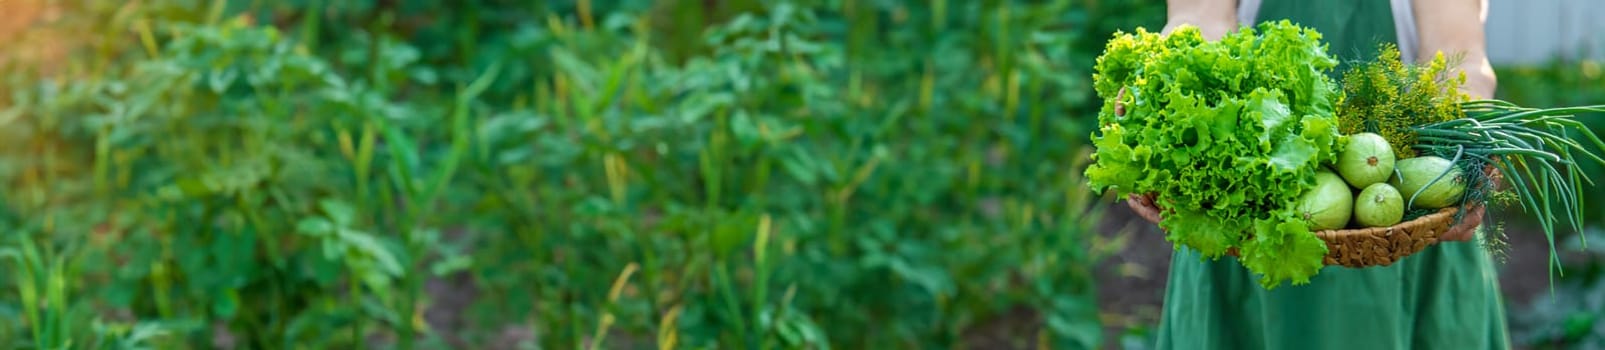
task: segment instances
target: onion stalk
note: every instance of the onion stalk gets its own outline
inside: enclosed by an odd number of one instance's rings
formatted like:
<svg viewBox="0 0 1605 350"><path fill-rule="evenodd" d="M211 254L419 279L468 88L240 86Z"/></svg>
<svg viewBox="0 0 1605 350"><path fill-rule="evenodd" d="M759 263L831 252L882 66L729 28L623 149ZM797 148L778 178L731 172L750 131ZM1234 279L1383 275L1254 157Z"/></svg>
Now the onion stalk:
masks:
<svg viewBox="0 0 1605 350"><path fill-rule="evenodd" d="M1492 166L1505 175L1524 212L1535 214L1547 240L1551 256L1549 260L1551 282L1556 271L1562 273L1554 239L1556 227L1561 224L1581 233L1584 214L1584 184L1593 186L1593 181L1577 167L1580 159L1605 165L1605 159L1599 155L1605 144L1596 134L1574 118L1574 114L1582 112L1605 112L1605 105L1553 108L1529 108L1498 100L1486 99L1460 102L1464 118L1409 127L1418 137L1412 147L1423 153L1443 155L1464 152L1466 161L1460 163L1468 173L1482 173L1485 166ZM1467 193L1487 194L1494 192L1491 181L1469 181ZM1486 199L1483 195L1462 197L1462 205Z"/></svg>

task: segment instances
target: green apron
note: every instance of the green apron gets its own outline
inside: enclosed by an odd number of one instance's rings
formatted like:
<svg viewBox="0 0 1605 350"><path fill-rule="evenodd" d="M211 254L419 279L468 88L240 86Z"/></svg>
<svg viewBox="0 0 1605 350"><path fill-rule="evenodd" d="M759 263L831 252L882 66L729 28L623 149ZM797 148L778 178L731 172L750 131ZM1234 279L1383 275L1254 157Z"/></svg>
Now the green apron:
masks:
<svg viewBox="0 0 1605 350"><path fill-rule="evenodd" d="M1510 345L1496 271L1484 249L1474 242L1447 242L1434 245L1391 266L1355 269L1338 266L1327 266L1305 286L1284 285L1269 291L1258 286L1256 279L1230 255L1210 262L1195 251L1184 247L1173 254L1157 341L1159 349L1453 349L1457 350L1508 349ZM1375 58L1377 43L1397 41L1388 0L1264 0L1257 17L1258 21L1286 19L1321 32L1332 54L1344 61Z"/></svg>

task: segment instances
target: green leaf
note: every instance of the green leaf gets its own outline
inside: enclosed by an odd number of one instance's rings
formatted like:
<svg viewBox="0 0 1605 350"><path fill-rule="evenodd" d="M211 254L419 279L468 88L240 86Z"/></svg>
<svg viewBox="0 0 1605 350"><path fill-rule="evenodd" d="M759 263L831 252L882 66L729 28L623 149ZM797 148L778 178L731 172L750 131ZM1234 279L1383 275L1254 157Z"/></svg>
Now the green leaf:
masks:
<svg viewBox="0 0 1605 350"><path fill-rule="evenodd" d="M1309 228L1308 224L1297 218L1297 214L1292 210L1286 210L1276 217L1255 222L1255 236L1251 239L1245 240L1239 252L1243 265L1261 275L1260 284L1268 289L1273 289L1284 281L1290 281L1294 285L1307 284L1316 273L1324 267L1323 258L1328 251L1324 241L1314 235Z"/></svg>
<svg viewBox="0 0 1605 350"><path fill-rule="evenodd" d="M1293 172L1310 170L1308 165L1313 163L1317 158L1317 153L1322 151L1314 142L1298 135L1289 134L1277 143L1268 163L1276 170L1282 172Z"/></svg>
<svg viewBox="0 0 1605 350"><path fill-rule="evenodd" d="M334 224L341 226L346 226L355 223L356 211L349 203L335 199L323 199L318 202L320 210L331 219Z"/></svg>
<svg viewBox="0 0 1605 350"><path fill-rule="evenodd" d="M379 271L390 276L402 276L403 268L392 252L382 244L372 235L361 231L345 229L338 230L340 239L349 244L352 249L363 257L374 261L380 269Z"/></svg>
<svg viewBox="0 0 1605 350"><path fill-rule="evenodd" d="M1061 340L1057 343L1063 344L1068 343L1068 348L1094 349L1103 342L1102 325L1097 316L1096 308L1084 300L1065 297L1053 298L1053 312L1047 315L1047 327Z"/></svg>
<svg viewBox="0 0 1605 350"><path fill-rule="evenodd" d="M737 142L744 147L750 147L757 144L761 137L756 124L751 116L744 110L737 110L730 122L731 132L735 137Z"/></svg>
<svg viewBox="0 0 1605 350"><path fill-rule="evenodd" d="M232 289L226 289L221 291L220 295L212 295L212 312L223 319L232 319L239 309L240 304L238 298L237 292Z"/></svg>
<svg viewBox="0 0 1605 350"><path fill-rule="evenodd" d="M899 277L912 282L938 298L950 296L954 289L954 283L946 271L931 265L920 265L924 267L914 267L903 259L891 259L888 266Z"/></svg>
<svg viewBox="0 0 1605 350"><path fill-rule="evenodd" d="M234 81L238 75L238 71L231 69L219 69L211 72L208 76L208 86L213 93L222 94Z"/></svg>
<svg viewBox="0 0 1605 350"><path fill-rule="evenodd" d="M309 235L318 236L326 235L331 233L335 230L335 225L327 219L323 217L309 217L298 221L296 227L296 232Z"/></svg>
<svg viewBox="0 0 1605 350"><path fill-rule="evenodd" d="M793 178L805 185L811 186L817 183L818 178L816 169L817 165L809 153L805 148L798 147L792 149L790 155L782 159L781 164L784 170Z"/></svg>
<svg viewBox="0 0 1605 350"><path fill-rule="evenodd" d="M1263 128L1270 132L1260 133L1262 141L1269 141L1268 136L1278 132L1291 125L1287 122L1295 121L1288 106L1280 101L1281 96L1276 93L1261 89L1255 91L1254 97L1250 97L1245 113L1253 113L1260 118Z"/></svg>
<svg viewBox="0 0 1605 350"><path fill-rule="evenodd" d="M1206 257L1218 257L1224 254L1229 248L1238 246L1243 232L1247 231L1250 227L1239 222L1221 220L1210 217L1199 211L1185 210L1179 209L1164 216L1159 224L1167 231L1167 240L1197 250Z"/></svg>
<svg viewBox="0 0 1605 350"><path fill-rule="evenodd" d="M460 271L467 270L473 266L473 261L471 257L467 255L452 255L444 259L437 261L431 265L430 270L433 275L438 276L445 276Z"/></svg>
<svg viewBox="0 0 1605 350"><path fill-rule="evenodd" d="M406 133L400 127L388 124L382 125L382 132L392 160L389 167L392 178L401 189L409 196L417 194L421 189L420 179L414 176L419 164L417 152L418 147Z"/></svg>

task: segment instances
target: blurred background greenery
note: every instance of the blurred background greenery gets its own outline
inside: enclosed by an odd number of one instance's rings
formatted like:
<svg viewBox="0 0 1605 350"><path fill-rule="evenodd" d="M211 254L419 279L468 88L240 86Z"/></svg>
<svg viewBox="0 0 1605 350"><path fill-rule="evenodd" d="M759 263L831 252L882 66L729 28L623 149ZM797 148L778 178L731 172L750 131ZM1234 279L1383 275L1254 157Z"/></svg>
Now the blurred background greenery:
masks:
<svg viewBox="0 0 1605 350"><path fill-rule="evenodd" d="M1089 85L1092 63L1113 31L1163 25L1162 0L956 1L825 0L792 2L601 0L585 1L305 0L11 1L0 3L0 245L0 348L875 348L1145 348L1170 248L1116 203L1087 192L1080 178L1097 105ZM1565 347L1605 343L1605 295L1598 246L1592 256L1580 249L1555 294L1512 304L1523 344ZM1605 102L1605 80L1596 61L1562 59L1551 64L1501 68L1501 97L1529 106Z"/></svg>

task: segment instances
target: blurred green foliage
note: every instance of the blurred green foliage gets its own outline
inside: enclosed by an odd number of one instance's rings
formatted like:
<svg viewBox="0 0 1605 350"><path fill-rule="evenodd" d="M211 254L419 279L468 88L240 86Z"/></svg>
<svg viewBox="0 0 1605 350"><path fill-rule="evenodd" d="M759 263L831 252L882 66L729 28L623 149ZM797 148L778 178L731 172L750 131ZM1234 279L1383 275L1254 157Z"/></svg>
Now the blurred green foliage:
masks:
<svg viewBox="0 0 1605 350"><path fill-rule="evenodd" d="M1159 26L1164 7L1150 0L970 1L539 1L347 0L233 1L50 2L50 11L15 47L61 48L0 62L0 234L0 320L0 348L76 348L481 348L508 341L537 348L936 348L962 346L983 325L1001 318L1028 318L1011 345L1080 349L1103 345L1089 268L1101 251L1092 232L1100 210L1079 177L1095 105L1089 83L1093 59L1114 29Z"/></svg>
<svg viewBox="0 0 1605 350"><path fill-rule="evenodd" d="M1588 60L1557 60L1541 65L1499 67L1496 73L1499 79L1498 97L1524 106L1547 107L1572 106L1599 104L1605 101L1605 74L1602 69L1605 62ZM1584 215L1595 224L1605 224L1605 190L1593 190L1585 200L1592 215ZM1605 114L1591 113L1576 117L1587 124L1596 133L1605 132ZM1605 168L1591 163L1580 166L1586 174L1604 174ZM1595 175L1596 185L1602 176Z"/></svg>
<svg viewBox="0 0 1605 350"><path fill-rule="evenodd" d="M1553 292L1541 295L1528 306L1511 312L1514 342L1535 349L1605 349L1605 243L1605 231L1599 227L1605 223L1605 191L1594 190L1586 200L1592 214L1586 215L1592 224L1583 235L1573 235L1566 242L1569 253L1565 263L1566 278L1560 279ZM1526 106L1563 106L1597 104L1605 100L1605 62L1586 60L1557 60L1544 65L1500 67L1497 71L1499 82L1498 97ZM1578 119L1588 124L1596 133L1605 131L1605 114L1594 113L1589 115L1580 115ZM1595 164L1586 164L1584 171L1598 181L1605 170ZM1515 237L1511 239L1530 239L1526 237Z"/></svg>
<svg viewBox="0 0 1605 350"><path fill-rule="evenodd" d="M1587 234L1596 243L1592 245L1573 244L1570 248L1572 252L1566 268L1569 276L1556 285L1553 293L1541 295L1528 306L1511 313L1514 340L1519 344L1535 349L1596 349L1605 348L1605 247L1596 242L1605 241L1605 231L1592 227Z"/></svg>

